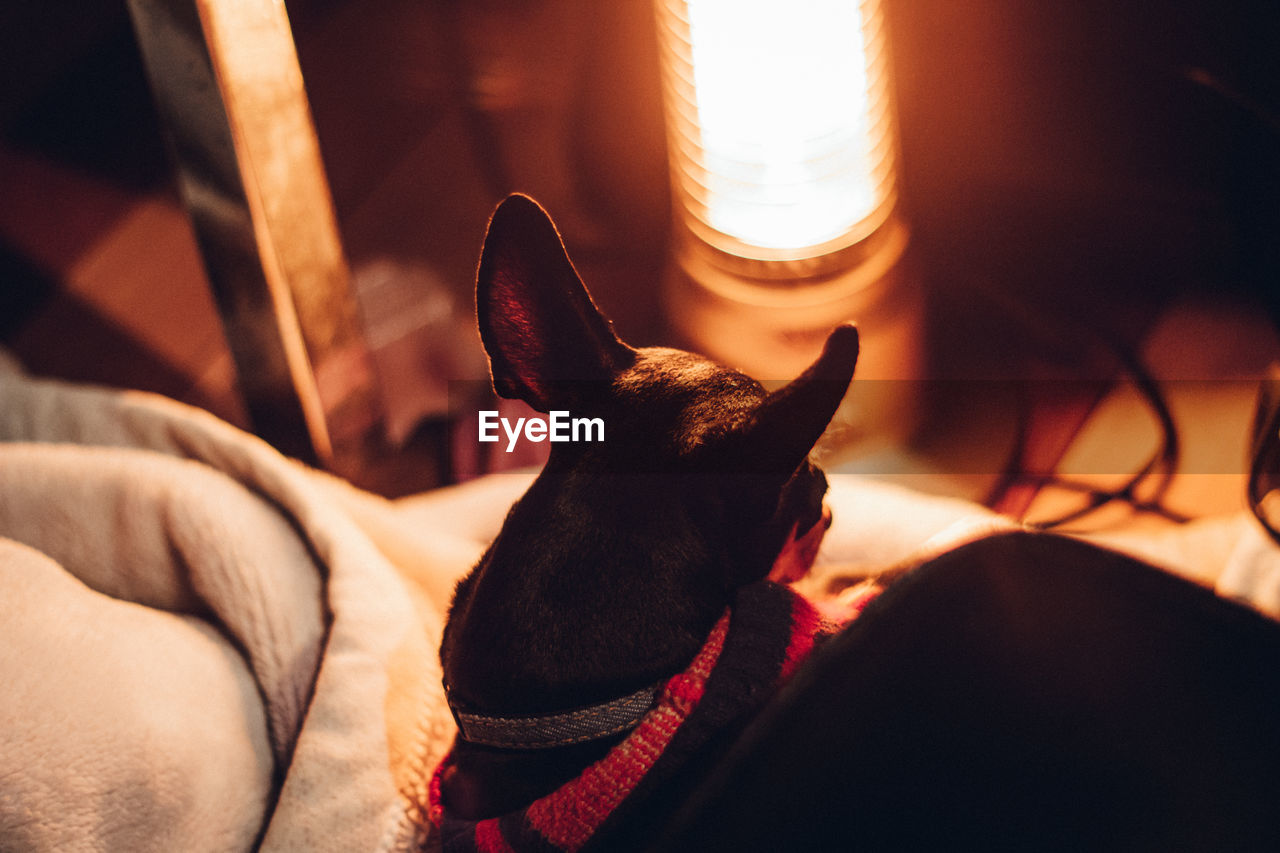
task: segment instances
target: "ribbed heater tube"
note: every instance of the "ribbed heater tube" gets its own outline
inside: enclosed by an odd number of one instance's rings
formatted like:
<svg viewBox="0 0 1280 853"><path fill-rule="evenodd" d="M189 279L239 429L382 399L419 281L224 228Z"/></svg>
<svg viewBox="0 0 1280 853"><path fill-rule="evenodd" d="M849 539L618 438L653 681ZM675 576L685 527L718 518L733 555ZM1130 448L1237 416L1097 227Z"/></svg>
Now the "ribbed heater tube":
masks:
<svg viewBox="0 0 1280 853"><path fill-rule="evenodd" d="M805 277L848 266L869 250L869 239L890 220L896 201L896 145L884 22L877 0L655 0L662 57L672 182L679 219L689 235L716 253L716 263L757 279Z"/></svg>

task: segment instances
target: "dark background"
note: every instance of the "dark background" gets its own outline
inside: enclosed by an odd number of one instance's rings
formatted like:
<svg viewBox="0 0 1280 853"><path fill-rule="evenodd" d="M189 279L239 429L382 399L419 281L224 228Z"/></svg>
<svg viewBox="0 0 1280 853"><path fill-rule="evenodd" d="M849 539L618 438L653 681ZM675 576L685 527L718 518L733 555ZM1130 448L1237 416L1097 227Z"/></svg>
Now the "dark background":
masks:
<svg viewBox="0 0 1280 853"><path fill-rule="evenodd" d="M1280 289L1280 12L1273 0L1039 3L1032 0L884 0L892 38L901 131L903 210L912 230L911 254L927 288L931 377L1087 376L1108 370L1096 340L1138 341L1162 306L1191 294L1277 317ZM288 5L348 254L356 271L379 258L419 272L401 299L444 298L456 333L445 350L472 348L469 289L485 218L495 202L512 189L531 192L555 214L579 268L624 335L638 344L667 340L658 284L665 266L669 205L651 8L640 0L477 0L311 0ZM74 259L140 199L177 199L123 4L62 2L0 6L0 200L0 338L37 372L156 390L196 402L236 421L236 405L193 379L216 354L186 357L162 351L65 284ZM424 346L422 369L442 380L474 377L483 362ZM175 303L189 328L217 329L206 298ZM199 267L186 262L164 271L175 290L195 293L204 285ZM132 264L160 264L143 251ZM422 334L448 337L438 324Z"/></svg>

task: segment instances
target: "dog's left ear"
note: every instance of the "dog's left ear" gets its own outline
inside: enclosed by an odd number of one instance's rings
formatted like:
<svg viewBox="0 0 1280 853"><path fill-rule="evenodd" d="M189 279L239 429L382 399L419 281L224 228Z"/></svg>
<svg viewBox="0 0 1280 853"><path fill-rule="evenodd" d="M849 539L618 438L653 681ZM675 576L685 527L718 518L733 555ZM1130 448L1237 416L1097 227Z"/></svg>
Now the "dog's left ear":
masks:
<svg viewBox="0 0 1280 853"><path fill-rule="evenodd" d="M804 460L830 422L846 392L853 375L859 351L859 335L854 325L842 325L831 332L821 354L813 364L789 384L769 394L739 433L740 451L756 465L780 475L789 476Z"/></svg>
<svg viewBox="0 0 1280 853"><path fill-rule="evenodd" d="M516 194L505 199L494 212L487 231L477 277L477 314L481 337L489 358L494 388L503 397L523 400L541 412L568 405L565 391L583 381L607 381L634 361L635 352L614 334L611 323L598 311L569 259L560 236L548 214L532 198Z"/></svg>

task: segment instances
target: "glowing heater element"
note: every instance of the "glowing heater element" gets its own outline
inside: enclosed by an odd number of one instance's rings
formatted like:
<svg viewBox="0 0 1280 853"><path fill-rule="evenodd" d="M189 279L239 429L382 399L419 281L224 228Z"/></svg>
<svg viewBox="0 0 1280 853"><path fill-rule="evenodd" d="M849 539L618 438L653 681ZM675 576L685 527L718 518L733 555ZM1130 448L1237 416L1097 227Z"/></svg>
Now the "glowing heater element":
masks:
<svg viewBox="0 0 1280 853"><path fill-rule="evenodd" d="M654 0L660 48L674 213L673 264L664 286L667 314L683 344L768 382L792 378L813 361L836 323L855 321L863 339L856 375L861 381L919 378L922 292L903 260L908 234L898 215L896 122L890 77L889 44L880 0ZM916 417L911 382L856 382L836 418L848 435L907 435Z"/></svg>
<svg viewBox="0 0 1280 853"><path fill-rule="evenodd" d="M800 261L836 255L867 238L889 219L896 200L893 118L887 80L886 40L879 1L867 0L656 0L663 59L673 184L683 220L693 234L709 246L735 257L765 261ZM755 269L754 274L767 278L818 271L809 263L798 270L788 263L781 269Z"/></svg>

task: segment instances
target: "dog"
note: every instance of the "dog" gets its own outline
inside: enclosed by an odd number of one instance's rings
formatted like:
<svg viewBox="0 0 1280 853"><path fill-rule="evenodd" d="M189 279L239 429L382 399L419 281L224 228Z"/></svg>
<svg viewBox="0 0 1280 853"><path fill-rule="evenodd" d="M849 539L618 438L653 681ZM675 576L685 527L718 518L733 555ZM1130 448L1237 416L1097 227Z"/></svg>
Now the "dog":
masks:
<svg viewBox="0 0 1280 853"><path fill-rule="evenodd" d="M750 377L689 352L668 348L633 348L619 339L584 287L548 214L530 198L515 194L499 205L489 223L477 275L477 318L495 392L545 413L566 412L604 422L604 441L555 443L540 475L509 513L495 541L454 592L440 651L447 697L460 729L452 751L432 780L432 817L447 849L562 848L638 845L655 816L670 808L800 659L834 627L780 583L805 573L832 518L823 501L827 479L808 457L847 392L858 356L859 336L852 324L833 329L820 355L802 375L771 393Z"/></svg>
<svg viewBox="0 0 1280 853"><path fill-rule="evenodd" d="M585 290L547 213L529 198L514 195L496 209L486 236L477 279L477 314L496 392L546 413L570 413L604 423L604 441L553 443L546 465L475 568L457 586L440 646L445 690L460 732L430 781L431 841L443 850L1114 849L1279 849L1280 679L1280 625L1132 557L1065 537L1023 531L985 536L882 579L870 607L845 629L784 585L806 573L832 517L823 504L827 478L808 458L851 382L860 342L853 326L835 328L815 362L790 384L769 394L753 379L685 351L631 347L619 340Z"/></svg>

